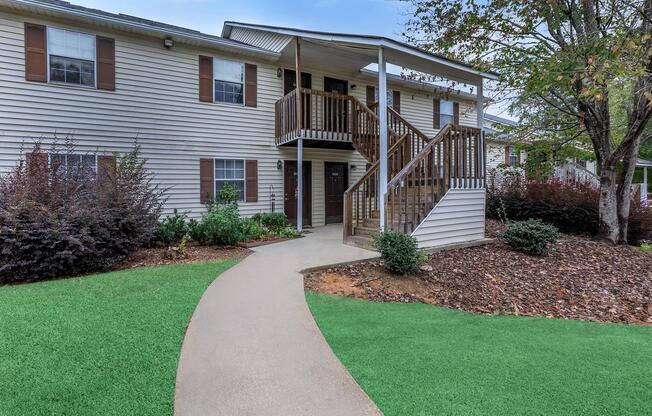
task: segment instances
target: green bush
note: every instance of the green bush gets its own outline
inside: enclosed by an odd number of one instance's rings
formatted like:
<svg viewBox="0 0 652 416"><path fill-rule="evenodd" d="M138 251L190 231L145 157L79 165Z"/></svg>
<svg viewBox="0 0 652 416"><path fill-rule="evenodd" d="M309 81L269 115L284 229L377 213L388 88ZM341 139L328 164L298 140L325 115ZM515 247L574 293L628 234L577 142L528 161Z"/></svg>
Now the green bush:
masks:
<svg viewBox="0 0 652 416"><path fill-rule="evenodd" d="M285 238L294 238L299 236L299 234L295 227L289 226L285 226L287 227L282 228L275 233L280 237Z"/></svg>
<svg viewBox="0 0 652 416"><path fill-rule="evenodd" d="M511 221L507 223L507 230L500 234L514 250L533 255L546 255L548 252L548 243L554 242L559 236L558 229L537 219L531 219L524 221Z"/></svg>
<svg viewBox="0 0 652 416"><path fill-rule="evenodd" d="M208 212L204 215L201 226L201 241L206 243L224 246L235 246L240 239L241 219L238 210L238 206L232 203L230 204L217 204L210 206Z"/></svg>
<svg viewBox="0 0 652 416"><path fill-rule="evenodd" d="M237 204L239 197L237 189L232 183L226 183L220 190L217 195L217 199L218 203L223 204Z"/></svg>
<svg viewBox="0 0 652 416"><path fill-rule="evenodd" d="M288 226L288 221L287 216L283 213L258 213L253 216L252 219L257 222L271 232L277 233Z"/></svg>
<svg viewBox="0 0 652 416"><path fill-rule="evenodd" d="M168 217L158 224L156 231L155 229L154 238L155 242L167 245L174 245L179 243L189 232L186 215L178 213L176 209L174 211L174 215Z"/></svg>
<svg viewBox="0 0 652 416"><path fill-rule="evenodd" d="M203 224L195 219L190 219L188 222L188 235L191 240L201 243L205 242L205 236L204 231Z"/></svg>
<svg viewBox="0 0 652 416"><path fill-rule="evenodd" d="M264 228L257 221L252 218L246 218L241 223L241 228L240 232L242 241L246 241L259 240L267 234Z"/></svg>
<svg viewBox="0 0 652 416"><path fill-rule="evenodd" d="M405 274L417 268L425 259L425 254L418 249L417 242L415 238L406 234L392 231L386 231L374 237L375 246L380 253L386 268L397 274Z"/></svg>

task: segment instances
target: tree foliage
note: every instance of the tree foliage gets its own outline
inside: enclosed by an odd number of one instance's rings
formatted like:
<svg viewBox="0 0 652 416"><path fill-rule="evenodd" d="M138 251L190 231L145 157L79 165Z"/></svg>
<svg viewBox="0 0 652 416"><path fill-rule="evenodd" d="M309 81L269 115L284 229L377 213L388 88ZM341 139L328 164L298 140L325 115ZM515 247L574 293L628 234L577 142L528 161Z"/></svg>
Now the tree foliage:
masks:
<svg viewBox="0 0 652 416"><path fill-rule="evenodd" d="M404 34L408 41L421 47L496 73L500 80L498 88L501 95L514 98L513 112L522 120L522 126L513 132L520 140L535 141L544 140L557 145L570 143L575 147L592 149L599 167L601 178L600 222L602 237L618 243L626 240L628 215L630 207L630 186L634 172L634 162L641 146L651 135L646 131L652 112L650 101L652 94L652 0L457 0L437 1L409 0L413 8ZM622 169L615 169L622 162Z"/></svg>

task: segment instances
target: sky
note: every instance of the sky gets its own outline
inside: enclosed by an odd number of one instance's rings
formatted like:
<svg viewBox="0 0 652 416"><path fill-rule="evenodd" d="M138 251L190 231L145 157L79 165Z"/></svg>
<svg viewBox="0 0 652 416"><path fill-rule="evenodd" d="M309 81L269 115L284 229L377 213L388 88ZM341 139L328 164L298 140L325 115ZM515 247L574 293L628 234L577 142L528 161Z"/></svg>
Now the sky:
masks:
<svg viewBox="0 0 652 416"><path fill-rule="evenodd" d="M180 26L210 34L220 35L224 21L232 21L301 28L323 31L384 36L401 41L405 23L409 18L409 2L397 0L305 0L298 1L284 0L69 0L71 3L115 13L121 13ZM489 105L488 112L505 117L511 118L505 111L505 105ZM388 64L388 71L400 73L400 68Z"/></svg>
<svg viewBox="0 0 652 416"><path fill-rule="evenodd" d="M286 26L336 32L381 35L401 40L401 32L406 19L407 3L396 0L328 0L299 1L279 0L121 0L68 0L72 3L116 13L122 13L181 26L211 34L220 35L224 21L229 20L280 26Z"/></svg>

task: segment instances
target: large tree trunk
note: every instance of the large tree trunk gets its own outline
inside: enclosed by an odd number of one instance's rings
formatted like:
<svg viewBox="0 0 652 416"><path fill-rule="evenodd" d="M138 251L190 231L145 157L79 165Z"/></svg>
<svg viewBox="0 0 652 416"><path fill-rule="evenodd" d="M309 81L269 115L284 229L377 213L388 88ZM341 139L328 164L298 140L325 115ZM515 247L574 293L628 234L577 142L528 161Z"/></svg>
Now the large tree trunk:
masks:
<svg viewBox="0 0 652 416"><path fill-rule="evenodd" d="M609 241L615 244L618 242L620 234L620 224L618 216L618 184L617 184L615 167L611 166L601 166L600 177L599 219L599 232L597 238Z"/></svg>
<svg viewBox="0 0 652 416"><path fill-rule="evenodd" d="M631 205L631 187L636 166L637 157L639 152L639 148L638 139L626 150L623 162L623 169L619 176L617 193L618 201L618 214L619 230L618 243L627 244L628 223Z"/></svg>

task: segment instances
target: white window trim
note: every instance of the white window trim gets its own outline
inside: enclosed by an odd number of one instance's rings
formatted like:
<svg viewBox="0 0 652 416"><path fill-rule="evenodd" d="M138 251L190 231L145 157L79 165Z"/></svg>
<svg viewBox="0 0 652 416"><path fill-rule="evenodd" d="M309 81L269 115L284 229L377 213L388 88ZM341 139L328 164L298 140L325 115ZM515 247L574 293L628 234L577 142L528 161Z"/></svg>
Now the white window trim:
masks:
<svg viewBox="0 0 652 416"><path fill-rule="evenodd" d="M90 33L77 30L73 30L66 28L51 26L46 26L47 66L47 84L74 88L93 89L97 89L97 35ZM56 81L51 81L50 76L51 70L50 65L50 61L49 32L49 28L86 35L94 37L94 56L93 60L94 68L94 85L92 86L80 85ZM64 57L62 58L74 59L78 58Z"/></svg>
<svg viewBox="0 0 652 416"><path fill-rule="evenodd" d="M246 159L237 158L233 158L213 157L213 191L214 199L217 200L217 187L216 183L218 179L215 176L216 160L222 160L227 161L225 160L242 161L243 163L243 177L242 181L244 186L243 187L243 196L242 201L236 201L245 203L247 195L246 194L246 188L247 188L246 184L247 176L246 168L247 162L246 164ZM223 103L226 104L228 103Z"/></svg>
<svg viewBox="0 0 652 416"><path fill-rule="evenodd" d="M242 84L243 98L242 103L236 103L220 101L216 101L215 90L215 84L218 80L215 76L215 72L213 70L212 81L212 87L213 103L221 105L233 106L238 107L244 107L246 100L246 69L245 62L236 60L213 56L213 68L215 68L215 61L219 60L237 63L241 65L242 69L242 73L243 79ZM220 80L224 82L232 82L228 81ZM237 160L236 158L232 160Z"/></svg>
<svg viewBox="0 0 652 416"><path fill-rule="evenodd" d="M90 154L78 153L63 153L49 152L47 153L48 157L48 166L51 167L52 163L52 155L56 154L65 156L65 161L64 166L66 173L68 169L68 156L72 155L81 157L84 156L91 156ZM98 168L98 155L96 154L91 155L94 156L94 160L95 160L93 169L97 174Z"/></svg>

